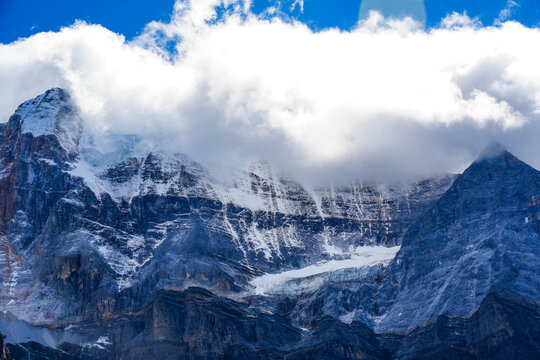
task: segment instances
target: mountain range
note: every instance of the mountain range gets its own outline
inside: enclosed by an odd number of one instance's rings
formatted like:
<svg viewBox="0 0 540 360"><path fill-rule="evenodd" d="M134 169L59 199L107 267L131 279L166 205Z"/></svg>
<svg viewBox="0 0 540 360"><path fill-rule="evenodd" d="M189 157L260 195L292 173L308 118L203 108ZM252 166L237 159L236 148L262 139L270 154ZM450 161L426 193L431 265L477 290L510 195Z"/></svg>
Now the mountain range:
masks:
<svg viewBox="0 0 540 360"><path fill-rule="evenodd" d="M538 359L540 349L540 173L497 144L490 144L461 175L445 174L411 182L358 182L345 186L308 186L275 173L269 163L259 162L237 172L230 183L216 178L207 168L186 155L147 149L135 135L114 135L115 150L100 149L67 92L56 87L20 105L7 122L0 125L0 332L4 335L0 359L142 359L155 358L222 359Z"/></svg>

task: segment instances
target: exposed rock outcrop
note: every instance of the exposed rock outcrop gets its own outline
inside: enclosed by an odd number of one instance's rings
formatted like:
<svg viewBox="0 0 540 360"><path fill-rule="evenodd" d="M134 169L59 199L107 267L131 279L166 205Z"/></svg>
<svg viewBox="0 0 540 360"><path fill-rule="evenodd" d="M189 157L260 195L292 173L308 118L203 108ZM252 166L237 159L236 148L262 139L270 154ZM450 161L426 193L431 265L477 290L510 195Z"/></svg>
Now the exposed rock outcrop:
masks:
<svg viewBox="0 0 540 360"><path fill-rule="evenodd" d="M4 337L1 333L0 335L0 360L13 360L13 358L10 353L4 342Z"/></svg>

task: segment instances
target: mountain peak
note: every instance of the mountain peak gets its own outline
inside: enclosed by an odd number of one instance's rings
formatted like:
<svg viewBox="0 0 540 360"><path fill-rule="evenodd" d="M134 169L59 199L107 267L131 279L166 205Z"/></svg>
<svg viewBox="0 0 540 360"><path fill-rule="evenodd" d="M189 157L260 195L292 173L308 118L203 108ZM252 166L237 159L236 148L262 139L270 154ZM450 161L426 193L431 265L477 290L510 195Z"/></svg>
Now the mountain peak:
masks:
<svg viewBox="0 0 540 360"><path fill-rule="evenodd" d="M509 177L514 177L525 171L534 177L537 171L529 165L524 162L507 150L500 143L492 142L485 147L478 157L463 173L457 180L461 179L474 180L474 182L485 186L492 181L498 181L502 183L509 181ZM523 174L519 176L525 176Z"/></svg>
<svg viewBox="0 0 540 360"><path fill-rule="evenodd" d="M48 90L44 93L45 96L50 97L69 98L69 95L67 91L62 88L58 87L55 87Z"/></svg>
<svg viewBox="0 0 540 360"><path fill-rule="evenodd" d="M491 160L499 158L515 158L515 156L508 151L504 146L497 142L493 141L488 144L480 153L475 162L476 163L482 162L487 160Z"/></svg>
<svg viewBox="0 0 540 360"><path fill-rule="evenodd" d="M69 94L62 89L58 88L53 88L32 99L25 102L18 107L15 114L20 116L22 122L21 133L31 133L35 137L43 135L54 134L55 127L62 107L69 106Z"/></svg>
<svg viewBox="0 0 540 360"><path fill-rule="evenodd" d="M30 134L35 138L40 136L55 135L64 149L68 151L76 150L81 132L81 121L75 107L71 102L70 95L63 89L57 87L46 91L46 92L32 99L25 102L18 107L14 115L20 116L21 126L21 134Z"/></svg>
<svg viewBox="0 0 540 360"><path fill-rule="evenodd" d="M496 171L496 169L507 169L512 168L531 167L523 162L499 143L495 142L490 142L483 150L474 162L465 170L464 175L469 173L472 171L478 171L479 169L483 169L487 171Z"/></svg>

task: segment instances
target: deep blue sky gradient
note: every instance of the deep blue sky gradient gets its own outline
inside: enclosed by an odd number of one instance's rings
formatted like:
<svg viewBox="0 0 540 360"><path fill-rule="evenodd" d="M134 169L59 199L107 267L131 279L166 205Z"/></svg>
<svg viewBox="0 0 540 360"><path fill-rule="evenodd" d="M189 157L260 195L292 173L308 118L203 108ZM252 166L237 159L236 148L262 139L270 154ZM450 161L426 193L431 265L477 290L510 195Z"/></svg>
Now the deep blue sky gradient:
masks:
<svg viewBox="0 0 540 360"><path fill-rule="evenodd" d="M128 40L140 34L145 24L153 20L168 21L172 12L174 0L36 0L0 0L0 43L9 43L21 37L26 37L42 31L58 31L61 27L71 25L78 19L102 25L115 32L124 34ZM297 9L290 12L290 3L282 0L281 10L288 16L298 19L316 30L332 27L350 29L357 21L362 0L305 0L303 14ZM478 17L484 25L491 25L501 10L506 6L507 0L425 0L428 27L436 26L449 13L455 11L461 13L465 11L472 17ZM531 27L540 25L540 0L514 0L520 5L514 9L511 19ZM276 4L276 0L254 0L253 13L262 13L268 6Z"/></svg>
<svg viewBox="0 0 540 360"><path fill-rule="evenodd" d="M82 20L96 24L100 24L112 31L123 34L129 39L133 38L143 30L145 24L153 20L169 20L172 12L174 0L38 0L0 0L0 43L9 43L21 37L27 37L33 34L44 31L57 31L62 27L71 25L77 20Z"/></svg>

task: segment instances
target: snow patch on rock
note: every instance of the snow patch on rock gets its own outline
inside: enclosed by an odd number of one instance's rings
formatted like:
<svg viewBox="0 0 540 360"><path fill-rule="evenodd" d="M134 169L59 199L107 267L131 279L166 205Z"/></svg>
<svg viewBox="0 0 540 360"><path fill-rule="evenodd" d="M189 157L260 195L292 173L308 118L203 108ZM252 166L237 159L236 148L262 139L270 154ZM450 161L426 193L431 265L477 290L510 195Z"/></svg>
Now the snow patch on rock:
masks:
<svg viewBox="0 0 540 360"><path fill-rule="evenodd" d="M299 269L292 270L279 273L267 274L255 278L249 283L255 288L254 293L257 295L266 295L274 292L290 281L330 272L351 268L356 268L369 267L379 265L386 265L395 257L401 246L390 247L378 246L365 246L356 248L349 258L341 260L336 260L324 261Z"/></svg>

